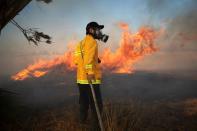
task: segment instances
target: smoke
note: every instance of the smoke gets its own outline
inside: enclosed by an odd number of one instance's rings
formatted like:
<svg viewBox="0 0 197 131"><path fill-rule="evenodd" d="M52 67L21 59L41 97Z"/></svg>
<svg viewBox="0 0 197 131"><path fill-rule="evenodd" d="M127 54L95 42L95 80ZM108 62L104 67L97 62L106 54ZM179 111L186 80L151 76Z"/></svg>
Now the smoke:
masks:
<svg viewBox="0 0 197 131"><path fill-rule="evenodd" d="M195 43L197 40L197 23L197 8L194 8L193 6L184 12L178 15L169 23L167 29L168 31L168 35L171 36L171 43L169 44L172 44L172 42L177 41L176 43L180 42L178 43L182 46L184 46L186 44L192 44L193 49L192 50L195 48L196 51L197 49L197 45L196 47Z"/></svg>
<svg viewBox="0 0 197 131"><path fill-rule="evenodd" d="M150 12L159 15L160 18L164 20L165 28L165 34L162 40L163 40L162 43L166 43L170 46L167 48L171 48L174 52L174 50L181 46L182 47L186 45L187 44L191 44L192 50L197 50L197 46L193 44L197 41L197 12L197 1L193 0L183 1L177 2L179 1L161 0L160 1L154 0L149 0L148 5ZM180 49L183 50L183 49L184 48Z"/></svg>
<svg viewBox="0 0 197 131"><path fill-rule="evenodd" d="M168 0L158 0L160 1L156 0L149 0L147 5L148 5L150 11L154 12L157 11L164 11L167 6L168 8L168 1L171 2Z"/></svg>
<svg viewBox="0 0 197 131"><path fill-rule="evenodd" d="M152 18L153 21L158 19L161 21L160 26L161 26L163 30L163 34L157 41L158 44L160 48L160 52L158 52L153 56L152 56L148 59L147 59L138 65L138 67L142 68L146 68L151 67L148 69L153 70L167 70L171 72L171 70L177 70L177 72L182 72L181 76L186 74L189 75L188 73L191 73L192 70L195 71L197 66L197 52L196 54L197 48L197 23L197 1L193 0L181 1L172 0L174 1L168 0L150 0L147 2L147 6L149 11L153 17Z"/></svg>

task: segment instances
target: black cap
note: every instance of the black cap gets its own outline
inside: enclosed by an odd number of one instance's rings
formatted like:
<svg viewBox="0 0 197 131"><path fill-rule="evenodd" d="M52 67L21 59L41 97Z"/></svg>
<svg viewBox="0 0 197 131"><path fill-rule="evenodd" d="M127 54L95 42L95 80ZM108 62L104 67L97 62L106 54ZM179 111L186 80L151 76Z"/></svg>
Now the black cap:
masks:
<svg viewBox="0 0 197 131"><path fill-rule="evenodd" d="M86 27L86 31L90 30L88 29L91 28L96 28L103 29L104 27L104 25L100 25L96 22L91 22L89 23L88 23Z"/></svg>

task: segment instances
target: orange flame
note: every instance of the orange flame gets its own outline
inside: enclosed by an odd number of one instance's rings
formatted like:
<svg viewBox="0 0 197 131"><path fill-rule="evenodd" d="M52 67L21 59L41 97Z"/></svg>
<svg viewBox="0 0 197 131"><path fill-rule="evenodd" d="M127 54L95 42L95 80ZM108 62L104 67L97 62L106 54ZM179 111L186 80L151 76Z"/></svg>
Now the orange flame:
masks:
<svg viewBox="0 0 197 131"><path fill-rule="evenodd" d="M129 31L129 27L128 24L124 23L118 23L119 27L123 30L120 42L119 44L120 44L119 48L117 48L115 52L113 52L108 48L104 49L101 56L102 64L103 69L111 72L118 73L132 73L133 71L133 64L140 60L141 59L147 54L149 54L153 53L157 50L155 46L154 40L155 40L159 34L152 29L148 27L142 27L137 34L133 34ZM68 50L63 56L59 56L54 59L50 60L40 60L33 64L28 66L27 68L19 72L15 75L11 76L13 80L23 80L30 77L39 77L43 76L49 72L50 70L59 65L65 65L67 70L74 70L75 66L73 62L73 48L72 49ZM73 46L73 44L69 44L69 47Z"/></svg>
<svg viewBox="0 0 197 131"><path fill-rule="evenodd" d="M48 73L49 70L59 65L66 65L67 69L69 70L73 70L74 68L73 57L72 52L68 51L70 52L66 52L63 56L56 57L55 59L49 60L40 60L33 64L28 66L27 68L19 72L15 75L12 76L12 79L15 80L23 80L30 77L39 77L43 76Z"/></svg>
<svg viewBox="0 0 197 131"><path fill-rule="evenodd" d="M123 30L122 36L120 42L120 47L113 53L109 50L111 49L105 49L102 56L102 64L104 68L116 73L132 73L133 71L133 64L142 58L147 54L150 54L156 51L158 51L157 50L154 45L154 40L157 38L158 34L152 29L148 27L142 27L137 34L132 34L129 30L129 26L125 23L119 23L119 27Z"/></svg>

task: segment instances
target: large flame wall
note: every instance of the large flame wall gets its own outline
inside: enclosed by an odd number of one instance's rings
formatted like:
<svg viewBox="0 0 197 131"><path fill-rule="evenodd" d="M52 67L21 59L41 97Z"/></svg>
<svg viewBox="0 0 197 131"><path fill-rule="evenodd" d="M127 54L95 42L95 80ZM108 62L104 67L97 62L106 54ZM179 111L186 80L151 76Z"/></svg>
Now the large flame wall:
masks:
<svg viewBox="0 0 197 131"><path fill-rule="evenodd" d="M102 61L101 63L104 71L105 70L115 73L131 73L134 71L133 66L133 64L141 60L145 55L150 54L151 54L157 51L157 49L155 46L155 40L158 36L158 32L149 27L141 27L137 33L130 33L128 24L124 23L120 23L118 24L122 31L122 34L120 38L119 47L113 52L108 48L104 49L100 56ZM12 76L13 81L14 80L23 80L27 78L34 77L40 77L45 75L51 70L55 67L59 66L60 65L65 65L66 70L74 70L75 66L73 62L73 50L68 50L68 51L64 53L64 55L55 58L51 60L39 60L33 64L31 64L24 69L20 71L16 74Z"/></svg>

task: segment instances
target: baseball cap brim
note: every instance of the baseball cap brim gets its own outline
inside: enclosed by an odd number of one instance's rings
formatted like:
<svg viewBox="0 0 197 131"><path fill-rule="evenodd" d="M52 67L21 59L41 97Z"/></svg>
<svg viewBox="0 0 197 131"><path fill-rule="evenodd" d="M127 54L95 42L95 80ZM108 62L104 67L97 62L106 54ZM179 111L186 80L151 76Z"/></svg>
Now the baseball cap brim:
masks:
<svg viewBox="0 0 197 131"><path fill-rule="evenodd" d="M99 29L103 29L104 27L104 25L99 25L98 27Z"/></svg>

